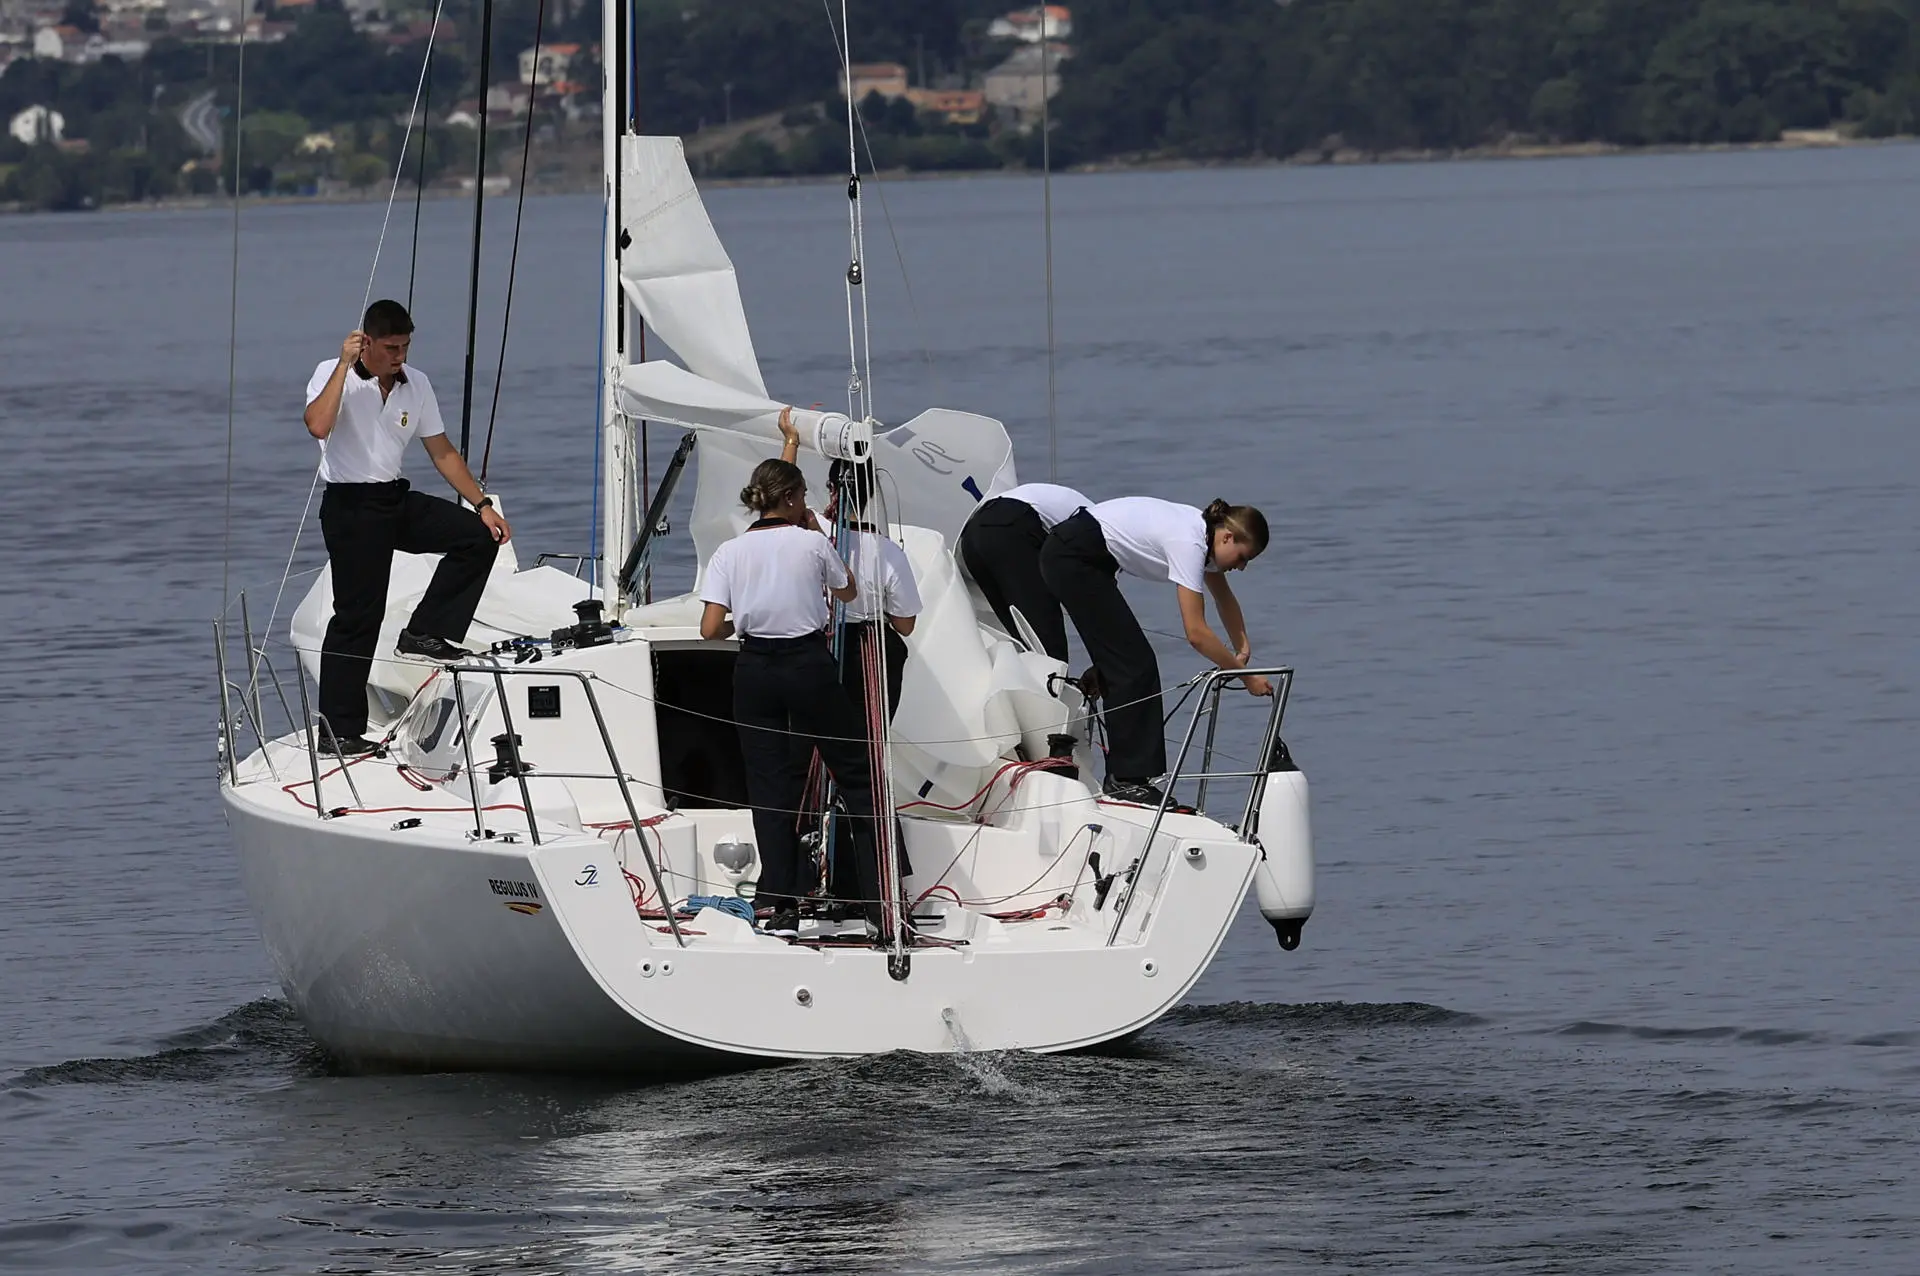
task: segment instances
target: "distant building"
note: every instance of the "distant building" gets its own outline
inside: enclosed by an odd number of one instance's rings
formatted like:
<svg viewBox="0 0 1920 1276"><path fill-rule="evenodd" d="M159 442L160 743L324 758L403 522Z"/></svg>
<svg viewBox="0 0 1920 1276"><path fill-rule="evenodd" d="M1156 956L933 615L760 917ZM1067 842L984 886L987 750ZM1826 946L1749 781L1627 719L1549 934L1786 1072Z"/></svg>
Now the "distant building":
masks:
<svg viewBox="0 0 1920 1276"><path fill-rule="evenodd" d="M304 154L333 153L337 148L336 139L328 132L312 132L302 138L297 148L299 153Z"/></svg>
<svg viewBox="0 0 1920 1276"><path fill-rule="evenodd" d="M914 88L907 90L904 96L920 111L938 116L946 123L958 125L977 124L986 112L986 95L980 90L943 90Z"/></svg>
<svg viewBox="0 0 1920 1276"><path fill-rule="evenodd" d="M868 64L852 64L850 72L843 68L838 81L842 96L856 102L864 99L869 93L876 92L889 99L906 95L908 88L907 67L897 63L872 63Z"/></svg>
<svg viewBox="0 0 1920 1276"><path fill-rule="evenodd" d="M1058 5L1044 5L1007 13L993 20L987 31L989 38L1010 39L1036 44L1043 40L1058 40L1070 37L1072 30L1071 9Z"/></svg>
<svg viewBox="0 0 1920 1276"><path fill-rule="evenodd" d="M527 85L514 83L498 83L488 87L485 96L485 104L489 119L507 119L520 118L527 110L531 95Z"/></svg>
<svg viewBox="0 0 1920 1276"><path fill-rule="evenodd" d="M64 116L59 112L43 105L33 105L15 114L9 124L9 134L16 140L25 145L33 145L45 143L60 143L63 139L65 124Z"/></svg>
<svg viewBox="0 0 1920 1276"><path fill-rule="evenodd" d="M1069 46L1049 43L1019 49L984 76L983 87L986 105L1013 116L1017 122L1025 123L1040 112L1044 101L1059 93L1059 64L1072 55Z"/></svg>
<svg viewBox="0 0 1920 1276"><path fill-rule="evenodd" d="M519 79L521 84L544 89L555 82L567 80L574 60L583 50L578 42L528 47L519 54Z"/></svg>

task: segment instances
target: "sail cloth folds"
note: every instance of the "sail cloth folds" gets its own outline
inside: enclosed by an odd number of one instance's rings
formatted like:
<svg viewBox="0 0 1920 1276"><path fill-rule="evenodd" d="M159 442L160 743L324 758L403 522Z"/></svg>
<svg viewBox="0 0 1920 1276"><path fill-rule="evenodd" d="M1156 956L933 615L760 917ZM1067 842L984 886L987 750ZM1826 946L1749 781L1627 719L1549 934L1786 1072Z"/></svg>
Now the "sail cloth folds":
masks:
<svg viewBox="0 0 1920 1276"><path fill-rule="evenodd" d="M617 386L619 410L628 416L700 430L700 485L696 496L692 530L702 564L719 544L744 530L748 518L736 500L755 463L778 453L781 438L777 423L782 404L715 383L662 360L627 366ZM986 416L935 408L922 413L904 425L873 435L871 455L880 477L880 499L870 516L936 530L951 544L978 503L1016 484L1010 439L1001 423ZM815 439L820 430L834 435L843 415L795 408L792 419L804 443L801 460L816 502L824 505L826 461Z"/></svg>
<svg viewBox="0 0 1920 1276"><path fill-rule="evenodd" d="M621 227L628 239L619 259L622 290L651 328L694 373L718 384L764 398L766 393L741 302L735 270L701 203L679 138L625 135L621 138L622 188Z"/></svg>
<svg viewBox="0 0 1920 1276"><path fill-rule="evenodd" d="M678 138L630 136L620 139L623 177L621 225L628 239L620 255L621 289L645 321L685 367L655 359L619 368L615 381L616 409L629 419L673 424L701 431L691 530L702 569L716 547L744 529L749 519L737 497L755 465L780 450L779 402L769 398L754 352L734 269L702 205ZM976 504L1016 484L1010 441L1001 422L982 416L933 408L901 426L872 436L872 451L882 498L873 516L937 530L950 546ZM795 409L794 422L804 441L801 460L816 501L824 505L827 459L819 453L822 441L850 428L840 414Z"/></svg>

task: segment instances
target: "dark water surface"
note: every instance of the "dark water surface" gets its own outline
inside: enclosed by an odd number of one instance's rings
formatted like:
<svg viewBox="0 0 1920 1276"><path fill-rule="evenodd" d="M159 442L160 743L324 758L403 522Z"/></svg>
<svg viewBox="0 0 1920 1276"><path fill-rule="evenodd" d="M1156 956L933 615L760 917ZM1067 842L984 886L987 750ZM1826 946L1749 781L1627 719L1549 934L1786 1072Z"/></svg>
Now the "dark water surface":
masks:
<svg viewBox="0 0 1920 1276"><path fill-rule="evenodd" d="M279 999L242 898L214 797L209 619L221 600L231 219L223 212L0 219L1 561L0 1267L139 1271L1160 1272L1165 1271L1912 1272L1920 1262L1920 847L1920 437L1920 148L1558 162L1087 176L1056 182L1061 477L1093 491L1256 501L1274 515L1276 549L1238 581L1259 652L1301 669L1287 737L1314 781L1322 899L1301 951L1282 955L1250 912L1189 1004L1122 1051L1080 1058L885 1056L647 1087L535 1076L335 1076ZM1003 416L1030 478L1047 474L1038 186L986 179L870 187L878 408L892 422L935 402ZM376 206L245 210L231 577L268 614L315 461L297 417L304 379L354 322L381 226ZM530 202L493 469L524 553L587 548L593 443L596 203ZM826 187L710 191L775 395L837 403L845 384L844 195ZM457 415L467 209L428 207L416 290L417 356ZM496 340L510 202L493 201L488 322ZM406 295L408 223L395 223L379 291ZM1175 630L1172 599L1145 592L1145 623ZM883 192L910 272L910 303L878 203ZM1195 662L1167 640L1162 672L1181 679ZM310 528L294 571L319 562Z"/></svg>

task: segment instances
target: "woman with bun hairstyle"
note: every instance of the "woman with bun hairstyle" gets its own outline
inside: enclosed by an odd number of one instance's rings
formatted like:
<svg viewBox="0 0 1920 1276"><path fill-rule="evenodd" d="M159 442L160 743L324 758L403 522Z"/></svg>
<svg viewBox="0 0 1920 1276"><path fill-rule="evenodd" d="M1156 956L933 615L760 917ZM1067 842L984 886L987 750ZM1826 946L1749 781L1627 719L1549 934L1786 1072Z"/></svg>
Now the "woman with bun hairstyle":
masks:
<svg viewBox="0 0 1920 1276"><path fill-rule="evenodd" d="M1159 672L1153 649L1117 584L1118 572L1175 585L1185 636L1196 651L1220 669L1244 669L1252 652L1242 612L1224 573L1241 570L1268 547L1268 522L1257 508L1214 500L1204 510L1151 497L1125 497L1092 505L1055 524L1041 550L1038 564L1046 586L1065 608L1101 677L1109 746L1105 794L1114 800L1158 806L1164 797L1152 782L1167 771ZM1224 643L1207 624L1204 591L1211 594L1228 637ZM1265 677L1245 677L1246 690L1257 696L1272 694Z"/></svg>
<svg viewBox="0 0 1920 1276"><path fill-rule="evenodd" d="M796 816L802 802L808 753L795 745L802 740L816 748L835 781L850 818L855 875L868 920L878 923L880 893L873 835L873 784L865 729L842 685L824 633L829 619L827 597L851 603L858 592L847 569L806 504L807 480L789 460L766 460L757 465L739 499L760 517L743 533L719 547L709 561L701 589L703 639L740 638L734 673L734 717L739 731L761 867L757 896L773 909L765 927L770 935L797 937L801 855ZM783 433L790 429L787 412L782 414Z"/></svg>

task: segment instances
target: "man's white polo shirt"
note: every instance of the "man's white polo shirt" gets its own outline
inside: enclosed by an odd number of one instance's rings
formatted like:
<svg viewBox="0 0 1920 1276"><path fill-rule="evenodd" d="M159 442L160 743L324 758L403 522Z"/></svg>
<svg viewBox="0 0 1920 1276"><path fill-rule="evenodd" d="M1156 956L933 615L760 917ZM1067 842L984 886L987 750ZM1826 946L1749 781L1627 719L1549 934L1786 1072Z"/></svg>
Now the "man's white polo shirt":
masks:
<svg viewBox="0 0 1920 1276"><path fill-rule="evenodd" d="M318 441L322 454L321 479L328 483L383 483L401 477L405 448L414 438L445 434L445 428L429 379L411 365L403 365L393 387L383 404L378 378L361 375L357 365L346 372L340 410L330 437ZM311 404L321 393L339 360L329 359L318 365L307 387L307 404Z"/></svg>

